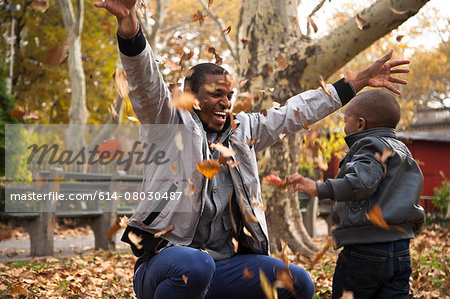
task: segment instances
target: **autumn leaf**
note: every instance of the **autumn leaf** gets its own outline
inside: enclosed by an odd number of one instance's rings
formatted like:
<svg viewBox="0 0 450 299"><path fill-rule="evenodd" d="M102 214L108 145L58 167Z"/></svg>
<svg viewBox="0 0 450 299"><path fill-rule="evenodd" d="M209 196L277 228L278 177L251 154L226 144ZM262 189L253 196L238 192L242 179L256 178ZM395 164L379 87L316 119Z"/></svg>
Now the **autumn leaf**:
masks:
<svg viewBox="0 0 450 299"><path fill-rule="evenodd" d="M223 59L216 53L216 49L213 47L209 47L208 46L207 51L215 56L216 62L214 62L218 65L221 65L223 61Z"/></svg>
<svg viewBox="0 0 450 299"><path fill-rule="evenodd" d="M63 45L53 48L48 51L47 52L45 58L45 62L49 65L54 67L59 65L63 62L67 55L68 45L67 47L67 42L64 42Z"/></svg>
<svg viewBox="0 0 450 299"><path fill-rule="evenodd" d="M308 125L306 118L303 118L303 129L306 130L310 130L311 129Z"/></svg>
<svg viewBox="0 0 450 299"><path fill-rule="evenodd" d="M138 235L131 231L128 232L128 237L132 243L136 246L137 249L142 249L143 245L140 244L140 243L142 240L142 236Z"/></svg>
<svg viewBox="0 0 450 299"><path fill-rule="evenodd" d="M111 27L112 29L112 24L104 20L103 20L100 22L100 26L105 29L108 35L111 35L112 30Z"/></svg>
<svg viewBox="0 0 450 299"><path fill-rule="evenodd" d="M317 33L318 29L317 25L316 24L312 18L313 17L309 17L307 20L307 21L312 27L314 31L314 33Z"/></svg>
<svg viewBox="0 0 450 299"><path fill-rule="evenodd" d="M207 17L203 15L201 11L197 11L192 17L192 22L194 22L198 21L200 25L202 25L206 18Z"/></svg>
<svg viewBox="0 0 450 299"><path fill-rule="evenodd" d="M14 299L15 297L20 298L22 297L27 298L28 296L28 295L27 291L23 288L21 284L17 284L13 286L10 291L10 294Z"/></svg>
<svg viewBox="0 0 450 299"><path fill-rule="evenodd" d="M286 133L280 133L278 137L279 137L279 140L282 140L286 135Z"/></svg>
<svg viewBox="0 0 450 299"><path fill-rule="evenodd" d="M327 87L325 82L322 76L320 76L319 81L321 87L324 91L329 97L329 98L333 98L332 97L331 93Z"/></svg>
<svg viewBox="0 0 450 299"><path fill-rule="evenodd" d="M181 132L182 131L178 131L174 138L174 141L176 146L179 151L183 151L184 147L183 142L183 138Z"/></svg>
<svg viewBox="0 0 450 299"><path fill-rule="evenodd" d="M399 42L401 42L402 38L403 40L404 35L397 35L396 37L396 41Z"/></svg>
<svg viewBox="0 0 450 299"><path fill-rule="evenodd" d="M268 175L264 177L263 178L263 182L271 184L273 184L278 187L279 186L281 185L283 181L282 180L278 175L271 173L273 174Z"/></svg>
<svg viewBox="0 0 450 299"><path fill-rule="evenodd" d="M285 269L279 269L276 274L277 280L279 282L283 285L283 287L287 289L295 296L297 295L293 286L293 278L288 268L283 268Z"/></svg>
<svg viewBox="0 0 450 299"><path fill-rule="evenodd" d="M382 154L380 155L377 151L375 154L376 159L382 163L385 163L388 158L394 156L394 152L388 148L384 148Z"/></svg>
<svg viewBox="0 0 450 299"><path fill-rule="evenodd" d="M246 112L250 110L253 104L253 94L249 92L243 92L238 94L237 98L233 105L233 110L232 108L233 113Z"/></svg>
<svg viewBox="0 0 450 299"><path fill-rule="evenodd" d="M25 108L18 106L13 108L10 113L10 116L15 118L18 119L24 119L22 118L26 115L27 111Z"/></svg>
<svg viewBox="0 0 450 299"><path fill-rule="evenodd" d="M247 139L247 143L249 147L250 147L256 143L260 142L260 140L256 138L252 137L253 138Z"/></svg>
<svg viewBox="0 0 450 299"><path fill-rule="evenodd" d="M227 36L229 34L231 30L231 26L228 26L228 27L222 30L222 32L224 32Z"/></svg>
<svg viewBox="0 0 450 299"><path fill-rule="evenodd" d="M187 178L187 184L184 190L184 195L186 196L190 196L194 194L195 192L195 187L189 178L188 180Z"/></svg>
<svg viewBox="0 0 450 299"><path fill-rule="evenodd" d="M231 160L227 160L225 164L226 164L231 168L232 168L236 167L240 165L240 161L237 161L235 162Z"/></svg>
<svg viewBox="0 0 450 299"><path fill-rule="evenodd" d="M241 194L241 208L243 212L245 220L248 223L257 223L258 221L258 220L255 215L249 213L247 209L245 207L243 201L243 197Z"/></svg>
<svg viewBox="0 0 450 299"><path fill-rule="evenodd" d="M272 286L271 284L262 270L262 269L259 270L260 278L260 283L264 293L267 299L278 299L278 294L275 286Z"/></svg>
<svg viewBox="0 0 450 299"><path fill-rule="evenodd" d="M356 22L359 29L362 30L364 29L364 24L365 26L366 22L359 14L356 14L355 19Z"/></svg>
<svg viewBox="0 0 450 299"><path fill-rule="evenodd" d="M315 266L319 261L326 253L333 243L333 242L332 238L328 238L327 241L327 242L320 252L317 253L314 258L311 262L310 264L311 268Z"/></svg>
<svg viewBox="0 0 450 299"><path fill-rule="evenodd" d="M197 168L199 172L209 179L212 179L220 170L220 164L218 160L205 160L198 163L197 164Z"/></svg>
<svg viewBox="0 0 450 299"><path fill-rule="evenodd" d="M182 273L182 278L185 284L187 284L188 278L188 276L187 276L183 274Z"/></svg>
<svg viewBox="0 0 450 299"><path fill-rule="evenodd" d="M160 236L164 235L164 237L168 237L171 233L174 229L175 231L175 225L170 225L170 226L163 230L159 231L159 232L154 234L154 237L157 238L162 237Z"/></svg>
<svg viewBox="0 0 450 299"><path fill-rule="evenodd" d="M288 64L283 56L279 53L277 58L274 60L277 61L279 65L274 71L274 73L285 70L288 66Z"/></svg>
<svg viewBox="0 0 450 299"><path fill-rule="evenodd" d="M196 98L195 95L190 92L185 92L177 91L179 92L174 92L172 99L170 103L173 108L178 109L183 109L187 111L192 112L194 108L199 108L199 102Z"/></svg>
<svg viewBox="0 0 450 299"><path fill-rule="evenodd" d="M342 295L340 299L354 299L354 295L353 292L349 291L346 291L344 290Z"/></svg>
<svg viewBox="0 0 450 299"><path fill-rule="evenodd" d="M181 68L179 64L174 62L168 58L167 57L163 57L165 58L162 58L162 60L165 66L166 66L172 70L179 70Z"/></svg>
<svg viewBox="0 0 450 299"><path fill-rule="evenodd" d="M380 206L376 204L372 209L369 213L366 213L367 218L375 225L380 227L386 230L390 230L389 226L388 225L385 221L382 215L382 212Z"/></svg>
<svg viewBox="0 0 450 299"><path fill-rule="evenodd" d="M116 68L114 73L113 76L117 92L122 99L125 99L128 95L130 91L130 88L128 84L126 75L125 71Z"/></svg>
<svg viewBox="0 0 450 299"><path fill-rule="evenodd" d="M234 252L237 253L239 245L238 241L237 241L233 236L232 241L234 248Z"/></svg>
<svg viewBox="0 0 450 299"><path fill-rule="evenodd" d="M241 39L241 43L244 45L247 45L249 42L249 40L245 39Z"/></svg>
<svg viewBox="0 0 450 299"><path fill-rule="evenodd" d="M247 267L245 267L243 272L243 276L241 277L248 279L252 279L254 276L253 272L249 271Z"/></svg>
<svg viewBox="0 0 450 299"><path fill-rule="evenodd" d="M131 121L135 122L139 122L139 121L136 117L132 116L127 116L127 120L128 119Z"/></svg>
<svg viewBox="0 0 450 299"><path fill-rule="evenodd" d="M409 10L401 11L398 10L390 6L391 7L389 7L391 11L395 14L401 15L409 13Z"/></svg>
<svg viewBox="0 0 450 299"><path fill-rule="evenodd" d="M44 12L48 9L49 5L49 1L47 0L33 0L30 6L33 10L37 11Z"/></svg>
<svg viewBox="0 0 450 299"><path fill-rule="evenodd" d="M171 171L174 175L178 173L179 170L178 169L174 164L170 163L170 169Z"/></svg>
<svg viewBox="0 0 450 299"><path fill-rule="evenodd" d="M120 229L125 228L127 225L129 220L126 215L122 217L119 217L116 222L114 222L105 235L105 238L109 240L112 239L112 236L117 233Z"/></svg>

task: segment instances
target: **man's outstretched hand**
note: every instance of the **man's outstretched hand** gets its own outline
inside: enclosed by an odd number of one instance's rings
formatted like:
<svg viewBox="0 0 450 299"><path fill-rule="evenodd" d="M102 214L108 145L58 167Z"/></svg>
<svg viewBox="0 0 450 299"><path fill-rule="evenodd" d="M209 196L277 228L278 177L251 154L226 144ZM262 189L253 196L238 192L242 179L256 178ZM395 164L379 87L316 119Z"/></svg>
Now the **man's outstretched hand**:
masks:
<svg viewBox="0 0 450 299"><path fill-rule="evenodd" d="M294 186L293 187L292 189L295 193L295 191L302 191L312 196L317 196L318 194L316 184L316 182L299 174L293 174L289 179L289 183Z"/></svg>
<svg viewBox="0 0 450 299"><path fill-rule="evenodd" d="M409 64L411 62L408 60L398 60L388 61L392 58L393 50L391 49L389 53L375 61L371 66L364 70L356 73L352 75L347 76L346 81L351 81L357 93L359 91L366 86L377 87L383 87L397 94L401 92L390 83L407 84L408 81L392 77L391 74L398 73L408 73L410 69L404 68L394 68L401 65Z"/></svg>
<svg viewBox="0 0 450 299"><path fill-rule="evenodd" d="M138 23L134 7L137 1L138 0L103 0L94 2L94 6L100 8L104 8L113 15L116 16L119 24L119 33L124 37L129 37L133 36L136 32L138 28Z"/></svg>

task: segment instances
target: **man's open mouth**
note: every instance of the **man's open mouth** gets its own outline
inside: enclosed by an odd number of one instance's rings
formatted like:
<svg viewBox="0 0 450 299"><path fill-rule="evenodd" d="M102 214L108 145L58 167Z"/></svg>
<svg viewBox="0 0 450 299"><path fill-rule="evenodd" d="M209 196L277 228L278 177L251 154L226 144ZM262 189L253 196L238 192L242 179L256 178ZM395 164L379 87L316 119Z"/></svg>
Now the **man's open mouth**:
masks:
<svg viewBox="0 0 450 299"><path fill-rule="evenodd" d="M228 113L226 113L222 111L217 111L213 113L215 114L214 115L223 119L225 119L227 114Z"/></svg>

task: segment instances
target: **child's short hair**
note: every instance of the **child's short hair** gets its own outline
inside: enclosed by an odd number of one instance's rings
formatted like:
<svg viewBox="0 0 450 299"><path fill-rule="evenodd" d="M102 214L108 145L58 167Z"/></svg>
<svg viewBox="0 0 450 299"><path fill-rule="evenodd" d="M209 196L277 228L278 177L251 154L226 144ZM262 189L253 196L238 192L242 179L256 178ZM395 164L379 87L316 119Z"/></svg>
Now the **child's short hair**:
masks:
<svg viewBox="0 0 450 299"><path fill-rule="evenodd" d="M395 97L387 91L379 89L374 89L357 94L352 100L353 104L352 111L357 117L361 117L365 119L367 124L367 128L382 127L388 127L395 128L400 120L400 106Z"/></svg>

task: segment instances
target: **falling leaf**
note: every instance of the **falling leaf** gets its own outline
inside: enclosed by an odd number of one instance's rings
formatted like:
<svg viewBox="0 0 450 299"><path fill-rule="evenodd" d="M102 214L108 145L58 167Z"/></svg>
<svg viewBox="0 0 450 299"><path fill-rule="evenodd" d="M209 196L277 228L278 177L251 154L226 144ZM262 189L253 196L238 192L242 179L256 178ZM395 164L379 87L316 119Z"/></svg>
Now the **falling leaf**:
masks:
<svg viewBox="0 0 450 299"><path fill-rule="evenodd" d="M266 117L268 114L268 113L267 109L261 109L260 112L262 115Z"/></svg>
<svg viewBox="0 0 450 299"><path fill-rule="evenodd" d="M396 37L396 41L399 42L401 42L402 38L403 40L404 35L397 35Z"/></svg>
<svg viewBox="0 0 450 299"><path fill-rule="evenodd" d="M61 64L64 60L66 58L67 54L68 47L66 41L63 45L53 48L46 52L45 61L48 65L53 66L57 66Z"/></svg>
<svg viewBox="0 0 450 299"><path fill-rule="evenodd" d="M191 77L194 72L194 69L189 69L187 70L183 70L182 72L182 76L186 77L187 78Z"/></svg>
<svg viewBox="0 0 450 299"><path fill-rule="evenodd" d="M183 151L184 147L183 142L183 138L181 132L182 131L178 131L174 138L175 143L177 148L178 148L179 151Z"/></svg>
<svg viewBox="0 0 450 299"><path fill-rule="evenodd" d="M342 296L341 295L340 299L354 299L354 295L353 292L349 291L345 291L344 289Z"/></svg>
<svg viewBox="0 0 450 299"><path fill-rule="evenodd" d="M105 235L105 238L109 240L112 239L113 235L115 234L121 229L126 227L128 223L128 219L129 220L127 216L122 216L124 217L119 217L116 222L114 222Z"/></svg>
<svg viewBox="0 0 450 299"><path fill-rule="evenodd" d="M206 16L203 15L201 11L197 11L192 17L192 22L194 22L198 21L201 26L205 20Z"/></svg>
<svg viewBox="0 0 450 299"><path fill-rule="evenodd" d="M362 30L364 29L364 24L365 26L366 22L359 14L356 14L355 19L356 22L359 29Z"/></svg>
<svg viewBox="0 0 450 299"><path fill-rule="evenodd" d="M270 148L268 146L265 150L263 157L257 162L258 166L258 167L260 170L260 172L264 172L267 167L268 164L270 160L271 156Z"/></svg>
<svg viewBox="0 0 450 299"><path fill-rule="evenodd" d="M187 284L188 278L188 276L187 276L183 274L182 273L182 278L185 283L186 284Z"/></svg>
<svg viewBox="0 0 450 299"><path fill-rule="evenodd" d="M159 232L154 234L154 237L157 238L161 237L163 235L166 237L168 237L171 233L174 229L175 231L175 225L170 225L170 226L163 230L159 231Z"/></svg>
<svg viewBox="0 0 450 299"><path fill-rule="evenodd" d="M315 266L318 262L325 254L331 246L333 242L332 239L333 238L328 238L326 245L323 247L321 251L316 254L314 258L311 262L310 264L311 268Z"/></svg>
<svg viewBox="0 0 450 299"><path fill-rule="evenodd" d="M193 56L195 54L191 51L190 51L187 53L183 51L183 53L180 59L180 62L177 64L180 66L186 61L190 60ZM193 70L191 69L187 71L192 71L193 73ZM189 75L190 76L185 76L187 77L191 76Z"/></svg>
<svg viewBox="0 0 450 299"><path fill-rule="evenodd" d="M130 91L130 88L128 84L126 74L123 70L116 68L114 73L113 76L115 83L116 89L119 95L122 99L125 99L128 95Z"/></svg>
<svg viewBox="0 0 450 299"><path fill-rule="evenodd" d="M250 110L253 104L253 97L252 93L248 92L243 92L238 94L237 98L233 105L233 113L246 112Z"/></svg>
<svg viewBox="0 0 450 299"><path fill-rule="evenodd" d="M309 17L307 20L307 21L312 27L314 31L314 33L317 33L318 31L318 27L312 18L313 17Z"/></svg>
<svg viewBox="0 0 450 299"><path fill-rule="evenodd" d="M232 210L232 206L233 190L230 190L229 196L229 200L228 207L231 221L233 229L234 232L237 233L237 227L233 214Z"/></svg>
<svg viewBox="0 0 450 299"><path fill-rule="evenodd" d="M271 284L262 270L262 269L259 270L260 278L260 283L264 293L267 299L278 299L278 294L275 286L272 286Z"/></svg>
<svg viewBox="0 0 450 299"><path fill-rule="evenodd" d="M214 55L216 60L215 64L220 65L222 64L223 60L216 52L215 48L213 47L209 47L208 46L207 51L210 53Z"/></svg>
<svg viewBox="0 0 450 299"><path fill-rule="evenodd" d="M293 279L291 274L288 268L283 268L285 269L279 269L276 274L277 280L278 281L287 289L295 296L297 295L293 286Z"/></svg>
<svg viewBox="0 0 450 299"><path fill-rule="evenodd" d="M197 164L197 168L199 172L209 179L212 179L220 170L220 164L218 160L205 160L198 163Z"/></svg>
<svg viewBox="0 0 450 299"><path fill-rule="evenodd" d="M271 184L273 184L278 187L279 186L282 184L282 180L278 175L274 174L270 174L270 175L263 177L263 182Z"/></svg>
<svg viewBox="0 0 450 299"><path fill-rule="evenodd" d="M276 109L281 107L281 104L275 101L272 102L272 107Z"/></svg>
<svg viewBox="0 0 450 299"><path fill-rule="evenodd" d="M15 107L11 110L10 115L11 116L17 119L24 119L22 118L26 115L27 111L25 108L18 106L20 107Z"/></svg>
<svg viewBox="0 0 450 299"><path fill-rule="evenodd" d="M269 66L267 68L266 66L266 71L270 73L274 73L274 71L273 67Z"/></svg>
<svg viewBox="0 0 450 299"><path fill-rule="evenodd" d="M47 0L33 0L30 6L32 9L37 11L44 12L48 9L49 5L49 1Z"/></svg>
<svg viewBox="0 0 450 299"><path fill-rule="evenodd" d="M394 152L388 148L384 148L383 151L384 152L380 155L377 151L375 154L376 159L383 163L385 163L388 158L394 156Z"/></svg>
<svg viewBox="0 0 450 299"><path fill-rule="evenodd" d="M102 20L100 24L100 26L106 30L107 35L111 35L112 29L112 24L104 20Z"/></svg>
<svg viewBox="0 0 450 299"><path fill-rule="evenodd" d="M236 151L224 146L222 143L218 142L211 144L210 147L213 150L219 151L221 154L223 156L228 158L234 156L236 153Z"/></svg>
<svg viewBox="0 0 450 299"><path fill-rule="evenodd" d="M231 26L228 26L228 27L222 30L222 32L224 32L227 36L229 34L231 30Z"/></svg>
<svg viewBox="0 0 450 299"><path fill-rule="evenodd" d="M187 184L184 190L184 195L186 196L190 196L194 194L195 192L195 187L189 178L188 180L187 178Z"/></svg>
<svg viewBox="0 0 450 299"><path fill-rule="evenodd" d="M241 39L241 43L244 45L247 45L249 42L249 40L245 39Z"/></svg>
<svg viewBox="0 0 450 299"><path fill-rule="evenodd" d="M388 225L385 221L382 215L382 212L380 206L376 204L372 209L369 213L366 213L367 218L375 225L380 227L386 230L390 230L389 226Z"/></svg>
<svg viewBox="0 0 450 299"><path fill-rule="evenodd" d="M283 56L279 53L277 58L274 60L277 61L279 65L274 71L274 73L285 70L288 66L288 64Z"/></svg>
<svg viewBox="0 0 450 299"><path fill-rule="evenodd" d="M263 212L265 212L267 209L268 208L262 205L257 201L252 198L252 208L256 207L257 208Z"/></svg>
<svg viewBox="0 0 450 299"><path fill-rule="evenodd" d="M394 9L396 8L390 7L389 7L391 11L395 14L401 15L409 13L409 10L401 11Z"/></svg>
<svg viewBox="0 0 450 299"><path fill-rule="evenodd" d="M234 120L233 112L231 111L229 111L228 114L230 120L230 124L232 128L233 134L236 130L237 126Z"/></svg>
<svg viewBox="0 0 450 299"><path fill-rule="evenodd" d="M1 229L0 230L0 242L6 240L13 238L12 237L12 231L8 229L7 230Z"/></svg>
<svg viewBox="0 0 450 299"><path fill-rule="evenodd" d="M139 122L139 121L136 117L132 116L127 116L127 120L128 119L131 121L135 122Z"/></svg>
<svg viewBox="0 0 450 299"><path fill-rule="evenodd" d="M254 144L260 142L260 140L256 138L255 138L251 137L253 138L247 139L247 143L249 147L253 146Z"/></svg>
<svg viewBox="0 0 450 299"><path fill-rule="evenodd" d="M240 165L240 161L236 161L236 162L229 160L227 160L226 163L230 168L234 168Z"/></svg>
<svg viewBox="0 0 450 299"><path fill-rule="evenodd" d="M170 168L172 172L174 175L178 173L179 170L178 169L174 164L170 163Z"/></svg>
<svg viewBox="0 0 450 299"><path fill-rule="evenodd" d="M140 249L144 246L139 243L142 241L142 236L138 235L131 231L128 232L128 237L132 243L136 246L137 249Z"/></svg>
<svg viewBox="0 0 450 299"><path fill-rule="evenodd" d="M303 121L303 129L308 130L310 130L310 126L309 128L306 118L304 118Z"/></svg>
<svg viewBox="0 0 450 299"><path fill-rule="evenodd" d="M319 82L321 87L327 95L331 98L332 98L332 97L331 93L326 85L326 84L322 76L320 76Z"/></svg>
<svg viewBox="0 0 450 299"><path fill-rule="evenodd" d="M249 213L247 209L245 207L243 201L243 197L241 194L241 205L243 212L245 220L248 223L258 223L258 220L255 215Z"/></svg>
<svg viewBox="0 0 450 299"><path fill-rule="evenodd" d="M177 91L179 92L174 92L172 99L170 103L173 108L178 109L183 109L192 112L194 108L198 109L200 104L198 100L196 99L195 95L190 92L185 92Z"/></svg>
<svg viewBox="0 0 450 299"><path fill-rule="evenodd" d="M278 137L279 137L280 141L281 140L287 135L284 133L280 133Z"/></svg>
<svg viewBox="0 0 450 299"><path fill-rule="evenodd" d="M234 252L237 253L239 244L237 240L233 237L232 240L232 242L234 246Z"/></svg>
<svg viewBox="0 0 450 299"><path fill-rule="evenodd" d="M162 60L165 66L166 66L172 70L179 70L181 68L179 64L174 62L168 58L167 57L163 57L165 58L162 58Z"/></svg>
<svg viewBox="0 0 450 299"><path fill-rule="evenodd" d="M244 269L243 274L243 278L250 279L252 279L254 276L253 272L249 271L247 267L247 265Z"/></svg>

